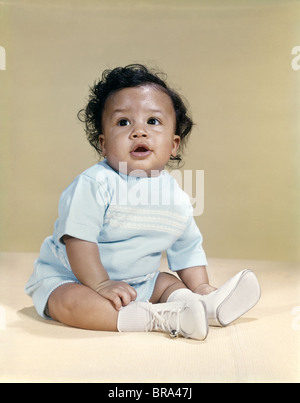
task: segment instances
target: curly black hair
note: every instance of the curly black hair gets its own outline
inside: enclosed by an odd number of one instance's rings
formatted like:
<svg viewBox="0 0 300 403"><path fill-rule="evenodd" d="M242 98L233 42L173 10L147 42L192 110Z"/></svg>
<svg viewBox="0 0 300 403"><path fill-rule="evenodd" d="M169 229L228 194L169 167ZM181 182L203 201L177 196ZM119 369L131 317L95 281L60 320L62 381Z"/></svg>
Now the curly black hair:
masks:
<svg viewBox="0 0 300 403"><path fill-rule="evenodd" d="M187 109L182 99L177 92L170 88L168 86L163 78L164 74L151 71L142 64L131 64L124 67L118 67L111 70L104 70L101 80L95 82L93 87L90 88L90 94L88 102L85 108L80 110L77 115L80 121L85 123L85 131L89 142L96 150L101 157L103 155L99 141L99 135L102 134L102 115L106 101L111 94L124 88L132 87L136 87L144 85L153 85L157 86L168 95L172 100L176 116L176 134L180 136L181 142L179 150L182 151L188 136L190 134L193 124L191 117L189 117ZM178 161L178 165L182 160L181 155L178 153L176 157L171 156L170 161Z"/></svg>

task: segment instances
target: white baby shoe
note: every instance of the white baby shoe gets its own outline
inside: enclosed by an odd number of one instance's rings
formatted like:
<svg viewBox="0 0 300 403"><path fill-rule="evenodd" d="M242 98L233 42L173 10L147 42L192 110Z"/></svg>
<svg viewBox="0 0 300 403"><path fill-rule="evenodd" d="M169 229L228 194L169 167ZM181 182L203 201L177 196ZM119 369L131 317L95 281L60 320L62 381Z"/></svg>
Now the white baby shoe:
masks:
<svg viewBox="0 0 300 403"><path fill-rule="evenodd" d="M147 302L132 302L121 309L119 313L117 327L120 332L140 332L161 331L169 333L172 338L176 337L181 334L183 337L199 340L204 340L207 336L209 328L205 303L199 299L188 301L178 301L154 304Z"/></svg>
<svg viewBox="0 0 300 403"><path fill-rule="evenodd" d="M260 298L261 292L259 283L256 276L252 270L243 270L226 282L223 286L209 294L200 296L200 299L206 303L207 312L209 325L214 326L226 326L228 325L244 314L257 304Z"/></svg>
<svg viewBox="0 0 300 403"><path fill-rule="evenodd" d="M149 327L149 331L157 330L169 332L171 337L176 337L179 333L186 338L189 338L198 340L202 340L206 339L209 329L205 304L202 300L196 301L181 301L153 304L149 304L151 314L152 318Z"/></svg>

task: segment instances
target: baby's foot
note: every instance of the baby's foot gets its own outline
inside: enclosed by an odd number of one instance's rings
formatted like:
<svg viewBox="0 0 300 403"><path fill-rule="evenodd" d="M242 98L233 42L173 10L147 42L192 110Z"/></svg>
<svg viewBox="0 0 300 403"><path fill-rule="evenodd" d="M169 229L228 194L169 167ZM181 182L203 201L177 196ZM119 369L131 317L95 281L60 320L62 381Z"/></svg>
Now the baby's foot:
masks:
<svg viewBox="0 0 300 403"><path fill-rule="evenodd" d="M227 326L244 314L257 304L260 298L261 292L259 283L253 271L249 270L243 270L225 283L223 286L209 294L200 296L200 299L205 302L207 308L208 320L209 324L213 326Z"/></svg>
<svg viewBox="0 0 300 403"><path fill-rule="evenodd" d="M158 330L162 331L169 332L171 337L176 337L179 333L186 338L190 338L198 340L203 340L207 337L208 331L208 324L205 303L199 300L197 301L180 301L165 303L153 304L149 304L149 307L151 315L151 322L148 331Z"/></svg>

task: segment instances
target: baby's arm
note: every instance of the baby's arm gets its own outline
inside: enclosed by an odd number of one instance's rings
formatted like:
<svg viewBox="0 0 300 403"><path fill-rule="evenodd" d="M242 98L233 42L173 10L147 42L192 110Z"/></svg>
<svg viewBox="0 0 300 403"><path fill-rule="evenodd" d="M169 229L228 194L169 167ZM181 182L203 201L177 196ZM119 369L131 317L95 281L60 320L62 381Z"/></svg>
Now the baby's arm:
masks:
<svg viewBox="0 0 300 403"><path fill-rule="evenodd" d="M92 289L105 298L111 301L116 309L120 310L122 306L125 306L136 299L136 291L126 283L121 281L111 281L103 265L102 264L97 244L68 236L64 236L63 239L64 240L69 261L73 272L79 281L84 285Z"/></svg>
<svg viewBox="0 0 300 403"><path fill-rule="evenodd" d="M208 294L217 289L210 285L209 282L207 271L205 266L195 266L197 267L192 267L177 271L180 278L186 286L188 288L192 291L199 294L204 295Z"/></svg>

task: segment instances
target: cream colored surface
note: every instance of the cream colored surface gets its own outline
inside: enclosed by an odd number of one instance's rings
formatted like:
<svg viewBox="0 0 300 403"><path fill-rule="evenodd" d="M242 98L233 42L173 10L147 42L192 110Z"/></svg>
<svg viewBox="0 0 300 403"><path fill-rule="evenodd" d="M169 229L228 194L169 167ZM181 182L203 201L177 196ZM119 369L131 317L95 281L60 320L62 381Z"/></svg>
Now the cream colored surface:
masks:
<svg viewBox="0 0 300 403"><path fill-rule="evenodd" d="M257 306L233 324L225 328L211 328L207 341L201 342L184 339L172 340L164 333L113 333L87 331L66 327L60 324L43 320L37 316L31 301L23 292L24 285L32 270L32 264L37 254L21 253L1 253L0 260L0 382L124 382L128 383L135 382L175 383L182 382L300 382L300 314L299 283L300 279L299 264L277 262L215 259L210 259L209 273L213 284L219 286L236 273L245 268L250 268L255 271L261 284L262 296ZM162 260L162 270L166 270L166 261Z"/></svg>
<svg viewBox="0 0 300 403"><path fill-rule="evenodd" d="M185 169L205 171L205 213L196 220L204 236L204 246L208 255L215 257L296 261L300 260L299 179L299 116L300 72L292 69L292 48L300 44L300 2L296 0L245 0L241 1L167 0L102 0L51 0L0 0L0 45L6 49L6 71L0 70L1 189L1 251L37 251L43 239L52 232L60 193L77 174L96 162L97 158L85 138L83 129L76 117L77 112L84 104L88 94L88 88L104 69L135 62L145 63L167 72L170 83L188 99L196 125L187 150Z"/></svg>
<svg viewBox="0 0 300 403"><path fill-rule="evenodd" d="M300 2L296 0L102 0L15 0L0 1L0 45L6 50L6 70L0 70L0 250L10 252L37 252L43 239L52 232L60 193L78 173L96 162L97 158L85 139L83 128L76 119L76 113L84 104L88 94L88 88L104 69L139 62L161 69L168 74L170 84L187 98L196 124L186 154L184 169L205 171L205 209L197 222L204 236L204 246L209 259L212 283L218 286L243 268L253 268L262 284L262 299L255 308L234 324L224 329L212 328L207 340L202 343L184 339L172 340L162 333L128 334L93 332L74 329L40 319L23 291L37 253L0 253L0 381L145 382L300 382L300 334L299 265L291 262L300 260L299 122L300 72L292 69L292 48L300 45Z"/></svg>

